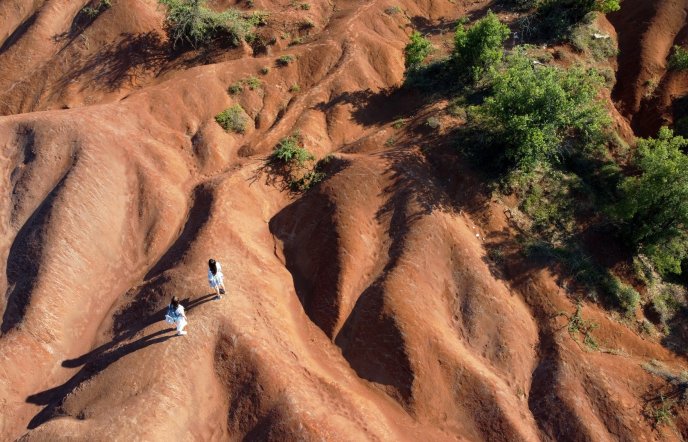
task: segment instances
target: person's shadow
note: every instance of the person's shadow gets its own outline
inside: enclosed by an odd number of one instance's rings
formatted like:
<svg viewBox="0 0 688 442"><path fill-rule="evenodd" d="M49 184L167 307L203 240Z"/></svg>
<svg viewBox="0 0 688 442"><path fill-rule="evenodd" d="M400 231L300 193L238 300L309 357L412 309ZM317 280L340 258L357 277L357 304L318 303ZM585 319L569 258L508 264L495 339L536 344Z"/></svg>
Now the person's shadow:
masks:
<svg viewBox="0 0 688 442"><path fill-rule="evenodd" d="M67 368L74 368L83 366L78 372L62 385L28 396L26 402L38 405L45 405L44 409L34 416L26 428L32 429L61 414L61 408L66 396L81 384L96 375L121 358L136 351L158 343L164 342L176 336L174 328L163 329L122 345L118 345L133 337L142 330L156 322L163 320L166 308L156 312L144 320L126 330L118 335L111 341L98 347L79 357L63 361L61 365ZM209 294L191 301L187 299L180 301L187 311L191 310L214 299L215 294Z"/></svg>

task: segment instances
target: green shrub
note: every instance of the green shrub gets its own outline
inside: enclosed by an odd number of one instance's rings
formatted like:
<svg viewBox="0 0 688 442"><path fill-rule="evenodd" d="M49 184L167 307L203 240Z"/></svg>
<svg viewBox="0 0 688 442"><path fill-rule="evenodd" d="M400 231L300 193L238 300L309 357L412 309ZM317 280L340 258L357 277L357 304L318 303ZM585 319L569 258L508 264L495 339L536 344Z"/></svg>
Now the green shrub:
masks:
<svg viewBox="0 0 688 442"><path fill-rule="evenodd" d="M415 69L421 65L425 59L431 52L433 48L431 43L418 32L417 31L413 31L410 36L410 41L406 46L404 51L405 57L405 65L406 69Z"/></svg>
<svg viewBox="0 0 688 442"><path fill-rule="evenodd" d="M261 75L266 75L270 72L270 68L268 67L262 67L259 72L260 72Z"/></svg>
<svg viewBox="0 0 688 442"><path fill-rule="evenodd" d="M669 59L669 68L675 70L684 70L688 69L688 50L681 47L682 46L674 45L671 55Z"/></svg>
<svg viewBox="0 0 688 442"><path fill-rule="evenodd" d="M293 62L296 58L292 55L290 55L286 54L288 55L283 55L278 58L277 60L277 64L281 66L286 66Z"/></svg>
<svg viewBox="0 0 688 442"><path fill-rule="evenodd" d="M603 285L608 294L610 294L617 305L628 315L632 315L639 303L640 297L639 293L631 286L623 282L617 277L613 275L609 275L604 281Z"/></svg>
<svg viewBox="0 0 688 442"><path fill-rule="evenodd" d="M93 19L97 17L101 13L107 9L111 7L111 0L101 0L97 2L92 6L87 6L82 8L81 12L88 16L89 18Z"/></svg>
<svg viewBox="0 0 688 442"><path fill-rule="evenodd" d="M250 76L243 80L244 84L246 84L250 90L254 90L258 89L262 87L262 81L258 78L254 76Z"/></svg>
<svg viewBox="0 0 688 442"><path fill-rule="evenodd" d="M294 94L300 92L301 89L299 85L298 84L294 84L289 88L289 92Z"/></svg>
<svg viewBox="0 0 688 442"><path fill-rule="evenodd" d="M234 95L239 94L243 92L243 87L240 81L229 86L228 91L231 95Z"/></svg>
<svg viewBox="0 0 688 442"><path fill-rule="evenodd" d="M235 104L222 112L215 117L216 122L226 131L230 130L237 133L244 133L248 119L248 118L243 109L239 104Z"/></svg>
<svg viewBox="0 0 688 442"><path fill-rule="evenodd" d="M395 5L396 6L391 6L386 8L384 12L388 15L395 15L402 12L401 8L399 6Z"/></svg>
<svg viewBox="0 0 688 442"><path fill-rule="evenodd" d="M179 44L188 44L194 47L221 36L227 37L233 44L237 45L253 27L252 21L243 17L240 12L230 9L223 12L216 12L206 7L205 0L157 0L163 5L167 7L165 26L170 40L175 47Z"/></svg>
<svg viewBox="0 0 688 442"><path fill-rule="evenodd" d="M253 11L247 20L253 26L263 26L267 24L267 20L269 16L269 13L265 11Z"/></svg>
<svg viewBox="0 0 688 442"><path fill-rule="evenodd" d="M453 57L459 69L468 73L473 82L478 81L485 73L502 60L503 56L503 44L510 34L509 28L499 21L498 17L490 11L486 16L469 29L465 28L463 24L459 24L455 32Z"/></svg>
<svg viewBox="0 0 688 442"><path fill-rule="evenodd" d="M621 186L623 197L616 208L615 213L624 226L631 241L649 257L660 274L681 273L681 263L688 255L688 157L684 152L688 145L688 140L680 136L675 136L670 129L663 127L656 139L639 139L634 164L640 174L625 179Z"/></svg>
<svg viewBox="0 0 688 442"><path fill-rule="evenodd" d="M315 27L315 23L310 19L305 19L301 21L299 27L302 29L310 29L314 27Z"/></svg>
<svg viewBox="0 0 688 442"><path fill-rule="evenodd" d="M425 125L434 130L439 128L441 124L438 118L433 116L428 118L427 119Z"/></svg>
<svg viewBox="0 0 688 442"><path fill-rule="evenodd" d="M499 133L499 139L505 146L504 155L513 168L531 170L539 163L549 163L556 159L564 143L571 147L588 145L601 140L604 129L611 122L603 106L598 100L598 92L604 80L593 71L587 71L580 68L562 70L552 66L535 66L523 53L518 52L509 58L506 70L495 76L493 96L487 98L478 113L487 118L483 123L486 128Z"/></svg>
<svg viewBox="0 0 688 442"><path fill-rule="evenodd" d="M305 162L314 159L313 155L306 149L302 147L298 135L294 134L280 140L272 155L273 159L283 163L288 163L295 162L299 165L303 165Z"/></svg>

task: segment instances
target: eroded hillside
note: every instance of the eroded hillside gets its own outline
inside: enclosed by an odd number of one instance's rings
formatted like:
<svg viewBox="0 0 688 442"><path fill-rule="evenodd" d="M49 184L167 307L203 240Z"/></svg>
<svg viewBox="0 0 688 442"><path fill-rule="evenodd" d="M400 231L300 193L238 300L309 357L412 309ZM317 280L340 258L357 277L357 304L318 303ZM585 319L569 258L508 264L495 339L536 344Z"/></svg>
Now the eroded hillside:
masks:
<svg viewBox="0 0 688 442"><path fill-rule="evenodd" d="M163 28L165 9L154 0L117 0L91 16L83 12L95 2L0 0L0 232L0 312L0 439L35 440L679 440L688 433L688 415L677 410L670 426L658 426L648 413L657 395L673 395L672 386L643 367L653 360L675 374L686 369L685 357L638 333L594 303L584 303L582 315L600 325L595 332L602 351L591 351L571 334L567 319L574 316L577 303L552 269L509 254L518 231L504 202L494 197L455 152L451 130L462 120L445 113L446 98L430 98L404 87L404 51L411 29L423 29L440 46L460 17L481 17L491 5L488 1L420 0L293 1L211 2L212 8L267 11L267 23L256 28L256 38L238 47L217 43L191 50L172 49ZM685 27L685 2L628 0L606 23L619 39L616 125L627 132L647 122L645 106L664 116L674 94L686 92L685 74L665 72L662 61ZM293 135L322 163L322 182L294 191L267 159L277 144ZM180 337L161 319L173 294L185 300L190 323L188 336ZM207 260L212 256L224 265L229 295L217 302L206 285ZM224 131L214 117L237 103L246 119L243 131ZM640 84L663 74L655 99L643 98ZM498 243L504 252L504 265L497 266L486 250ZM651 22L644 32L634 31L640 17ZM665 53L654 57L658 38ZM429 130L430 116L442 123Z"/></svg>

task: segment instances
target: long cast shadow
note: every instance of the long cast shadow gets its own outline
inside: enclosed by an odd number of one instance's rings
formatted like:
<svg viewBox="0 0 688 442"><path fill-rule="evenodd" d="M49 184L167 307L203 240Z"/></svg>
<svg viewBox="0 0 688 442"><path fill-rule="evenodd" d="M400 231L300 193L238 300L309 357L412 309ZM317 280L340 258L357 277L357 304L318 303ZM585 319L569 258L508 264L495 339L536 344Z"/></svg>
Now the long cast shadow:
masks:
<svg viewBox="0 0 688 442"><path fill-rule="evenodd" d="M134 323L123 329L123 331L115 336L111 341L100 346L79 357L63 361L62 366L68 368L75 368L89 363L93 361L101 355L109 351L122 342L133 337L142 330L155 323L164 320L164 316L167 308L163 308L153 313L143 320ZM180 301L187 312L203 304L213 300L216 294L208 294L193 300L185 299Z"/></svg>
<svg viewBox="0 0 688 442"><path fill-rule="evenodd" d="M26 401L33 404L46 406L28 424L27 429L33 429L62 413L62 406L67 395L84 382L101 372L109 366L123 357L134 352L155 344L163 342L176 335L164 335L176 329L168 328L151 334L111 350L107 350L98 354L95 358L84 365L78 372L62 385L43 391L27 397Z"/></svg>

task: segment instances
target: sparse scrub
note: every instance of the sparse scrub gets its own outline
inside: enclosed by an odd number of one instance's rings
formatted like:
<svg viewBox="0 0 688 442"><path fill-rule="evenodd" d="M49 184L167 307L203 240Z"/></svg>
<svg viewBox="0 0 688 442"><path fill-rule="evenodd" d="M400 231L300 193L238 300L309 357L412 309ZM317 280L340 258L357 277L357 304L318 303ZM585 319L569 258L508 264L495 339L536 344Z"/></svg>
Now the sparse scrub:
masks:
<svg viewBox="0 0 688 442"><path fill-rule="evenodd" d="M459 24L455 32L453 57L456 65L459 70L467 72L474 83L503 59L503 44L510 34L509 28L499 21L498 17L490 11L485 18L477 21L475 25L467 30L463 24Z"/></svg>
<svg viewBox="0 0 688 442"><path fill-rule="evenodd" d="M244 18L241 13L233 9L229 9L223 12L216 12L206 7L206 0L158 0L167 10L165 25L170 40L175 47L179 44L187 44L195 48L215 38L226 37L233 45L238 45L254 25L252 20Z"/></svg>
<svg viewBox="0 0 688 442"><path fill-rule="evenodd" d="M599 345L591 334L599 326L594 320L585 320L582 315L582 306L579 302L573 314L568 314L564 312L560 312L557 316L564 316L568 321L567 330L572 339L578 344L578 334L583 335L583 344L588 348L593 351L599 350Z"/></svg>
<svg viewBox="0 0 688 442"><path fill-rule="evenodd" d="M293 94L299 93L301 90L300 86L298 84L294 84L289 88L289 92Z"/></svg>
<svg viewBox="0 0 688 442"><path fill-rule="evenodd" d="M235 104L222 112L215 117L215 119L220 126L226 131L232 131L236 133L244 133L245 131L248 118L243 109L239 104Z"/></svg>
<svg viewBox="0 0 688 442"><path fill-rule="evenodd" d="M402 128L406 124L406 120L403 118L399 118L395 120L394 120L392 124L392 127L397 130Z"/></svg>
<svg viewBox="0 0 688 442"><path fill-rule="evenodd" d="M399 6L395 5L396 6L391 6L386 8L384 12L388 15L394 15L398 14L402 12L401 8Z"/></svg>
<svg viewBox="0 0 688 442"><path fill-rule="evenodd" d="M268 67L262 67L259 72L260 72L261 75L266 75L270 72L270 68Z"/></svg>
<svg viewBox="0 0 688 442"><path fill-rule="evenodd" d="M530 33L534 34L537 33L544 37L562 40L569 36L571 27L582 22L589 24L595 19L595 12L607 13L616 11L620 9L620 0L543 0L539 2L535 16L535 25L536 29Z"/></svg>
<svg viewBox="0 0 688 442"><path fill-rule="evenodd" d="M619 53L611 36L601 33L595 26L584 23L582 23L572 28L569 36L569 40L576 50L580 52L590 54L596 61L603 61L615 56Z"/></svg>

